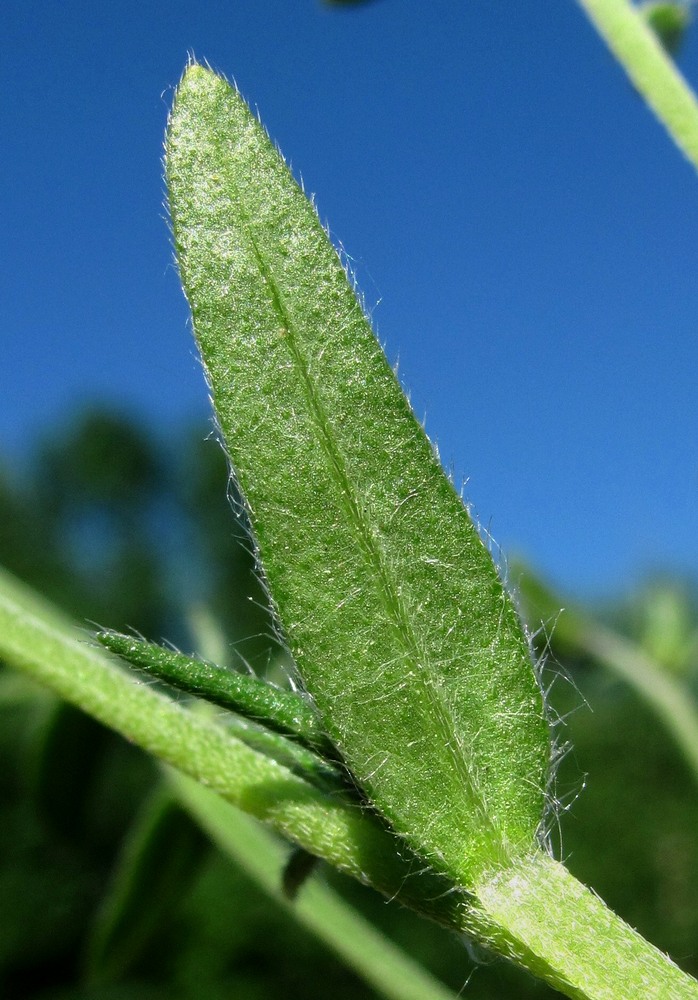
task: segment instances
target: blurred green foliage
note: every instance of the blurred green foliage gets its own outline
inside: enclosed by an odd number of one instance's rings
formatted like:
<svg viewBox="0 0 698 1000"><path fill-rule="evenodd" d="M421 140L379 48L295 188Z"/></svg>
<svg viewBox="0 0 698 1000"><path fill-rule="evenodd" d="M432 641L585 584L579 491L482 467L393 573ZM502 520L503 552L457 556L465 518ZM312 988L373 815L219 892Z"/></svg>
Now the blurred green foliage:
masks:
<svg viewBox="0 0 698 1000"><path fill-rule="evenodd" d="M376 995L268 899L227 859L213 849L163 788L157 767L140 752L16 674L0 669L0 994L6 1000L229 1000L259 1000L273 996L368 1000ZM223 628L232 664L244 660L262 674L280 658L262 588L255 574L250 543L220 447L198 427L169 446L115 413L83 413L41 442L22 469L0 472L0 561L69 611L79 623L138 630L151 639L167 638L189 652L197 647L188 627L192 608L205 608ZM568 721L557 737L573 746L558 769L555 793L561 804L551 821L553 841L575 875L593 886L614 909L694 974L698 973L698 790L691 774L658 721L624 684L584 657L556 647L553 621L538 633L539 652L547 651L551 708ZM360 887L328 872L327 876L345 896L457 992L469 978L466 996L479 1000L553 997L553 992L504 963L476 964L461 942ZM694 690L698 687L698 610L692 585L664 576L616 605L593 609Z"/></svg>

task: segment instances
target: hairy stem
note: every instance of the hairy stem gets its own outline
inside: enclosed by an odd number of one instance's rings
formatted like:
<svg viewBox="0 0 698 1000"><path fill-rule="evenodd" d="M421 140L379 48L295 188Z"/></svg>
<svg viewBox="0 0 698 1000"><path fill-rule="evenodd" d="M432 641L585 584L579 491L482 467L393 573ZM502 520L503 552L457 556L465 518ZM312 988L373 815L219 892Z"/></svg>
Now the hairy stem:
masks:
<svg viewBox="0 0 698 1000"><path fill-rule="evenodd" d="M496 874L477 888L477 911L481 922L478 934L492 942L493 947L544 980L565 995L577 1000L697 1000L698 983L684 973L667 957L616 916L596 895L576 880L562 865L545 855L539 854L507 870Z"/></svg>
<svg viewBox="0 0 698 1000"><path fill-rule="evenodd" d="M103 652L81 640L79 631L48 603L5 571L0 569L0 657L150 753L212 789L234 805L273 826L281 834L333 866L443 924L457 929L462 927L463 894L449 892L449 883L429 870L403 846L376 817L340 795L324 793L282 765L247 746L220 725L182 707L145 685L138 683Z"/></svg>

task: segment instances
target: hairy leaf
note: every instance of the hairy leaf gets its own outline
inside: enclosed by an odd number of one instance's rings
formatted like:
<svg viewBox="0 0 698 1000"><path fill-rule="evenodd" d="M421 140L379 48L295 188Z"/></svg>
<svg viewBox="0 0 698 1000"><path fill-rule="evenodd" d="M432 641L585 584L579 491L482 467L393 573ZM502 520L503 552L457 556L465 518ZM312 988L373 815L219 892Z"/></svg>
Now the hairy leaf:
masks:
<svg viewBox="0 0 698 1000"><path fill-rule="evenodd" d="M263 571L299 672L327 731L365 793L417 851L465 886L481 871L534 847L543 812L550 739L526 637L492 560L454 487L445 475L368 324L339 259L311 206L254 116L230 84L201 66L191 65L178 89L167 138L167 174L176 251L218 418L255 534Z"/></svg>
<svg viewBox="0 0 698 1000"><path fill-rule="evenodd" d="M110 629L95 634L100 643L130 663L178 689L262 723L271 730L294 737L307 746L327 756L332 756L334 749L320 728L318 717L303 696L295 692L282 690L256 677L243 674Z"/></svg>

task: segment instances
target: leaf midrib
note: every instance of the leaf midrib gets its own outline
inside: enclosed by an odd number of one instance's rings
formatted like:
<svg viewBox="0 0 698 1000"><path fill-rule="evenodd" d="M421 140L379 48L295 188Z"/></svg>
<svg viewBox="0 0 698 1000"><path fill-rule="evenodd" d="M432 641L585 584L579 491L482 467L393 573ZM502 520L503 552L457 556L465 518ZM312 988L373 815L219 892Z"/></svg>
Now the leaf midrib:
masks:
<svg viewBox="0 0 698 1000"><path fill-rule="evenodd" d="M436 687L430 680L418 652L418 644L402 599L390 576L384 549L366 519L347 470L345 461L331 431L331 425L298 342L295 323L271 268L260 251L251 224L238 199L237 209L260 272L266 283L272 305L286 332L284 340L303 385L308 408L320 446L328 462L330 473L337 483L339 495L360 546L375 574L377 595L405 653L438 728L444 745L467 791L471 807L484 822L491 842L500 846L501 837L497 836L493 820L488 811L486 799L465 757L454 748L455 721L447 704L439 697Z"/></svg>

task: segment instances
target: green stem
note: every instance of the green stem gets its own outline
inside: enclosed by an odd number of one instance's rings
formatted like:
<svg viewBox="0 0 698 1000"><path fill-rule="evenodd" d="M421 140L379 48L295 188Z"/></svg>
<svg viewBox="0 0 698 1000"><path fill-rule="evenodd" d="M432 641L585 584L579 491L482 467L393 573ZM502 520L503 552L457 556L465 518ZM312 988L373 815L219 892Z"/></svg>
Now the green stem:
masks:
<svg viewBox="0 0 698 1000"><path fill-rule="evenodd" d="M491 941L493 947L547 982L566 996L580 1000L697 1000L698 983L688 976L607 908L599 898L575 879L561 864L542 853L490 878L476 890L479 906L479 935Z"/></svg>
<svg viewBox="0 0 698 1000"><path fill-rule="evenodd" d="M314 878L307 880L293 904L283 895L281 875L288 853L278 839L240 812L195 782L173 773L171 777L176 794L182 804L222 851L232 857L268 895L326 944L375 989L390 1000L455 1000L455 995L404 953L389 939L370 924L330 888Z"/></svg>
<svg viewBox="0 0 698 1000"><path fill-rule="evenodd" d="M678 682L659 667L635 645L609 630L597 624L587 622L580 618L577 622L577 644L630 685L664 722L693 772L698 780L698 707L688 686Z"/></svg>
<svg viewBox="0 0 698 1000"><path fill-rule="evenodd" d="M631 81L688 159L698 168L698 102L695 95L640 14L628 0L578 0L590 19L628 75Z"/></svg>
<svg viewBox="0 0 698 1000"><path fill-rule="evenodd" d="M375 816L340 795L327 795L279 763L245 745L222 726L184 708L128 675L100 650L79 639L75 627L33 591L0 568L0 657L161 760L204 784L247 813L272 825L282 835L345 873L433 919L454 929L463 928L463 894L450 891L452 885L419 862Z"/></svg>

